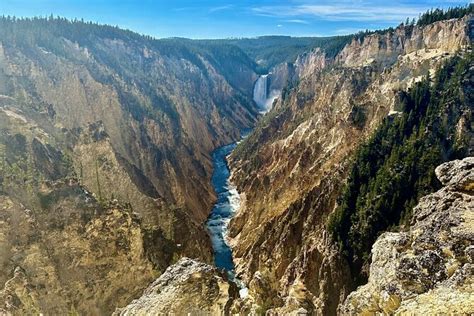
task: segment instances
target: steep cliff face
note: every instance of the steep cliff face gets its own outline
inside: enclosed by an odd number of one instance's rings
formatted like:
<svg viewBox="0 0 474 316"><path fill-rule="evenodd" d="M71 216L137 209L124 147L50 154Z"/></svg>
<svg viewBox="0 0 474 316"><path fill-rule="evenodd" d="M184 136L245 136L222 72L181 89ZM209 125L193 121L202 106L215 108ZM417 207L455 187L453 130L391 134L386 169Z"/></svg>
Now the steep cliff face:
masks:
<svg viewBox="0 0 474 316"><path fill-rule="evenodd" d="M468 17L458 20L441 21L424 27L415 27L409 30L402 27L388 33L368 35L363 41L354 41L348 45L333 59L328 59L318 50L299 58L295 73L299 74L299 85L284 92L284 98L259 124L253 134L237 148L231 158L232 178L242 195L242 207L229 227L238 274L249 285L250 298L241 304L245 308L267 310L283 314L303 308L310 313L333 314L353 286L348 265L326 231L326 218L334 209L348 172L349 159L358 145L372 133L384 117L395 115L400 109L396 108L398 92L411 86L425 75L431 73L447 58L469 45L470 21Z"/></svg>
<svg viewBox="0 0 474 316"><path fill-rule="evenodd" d="M474 265L474 247L474 227L472 226L474 217L474 158L471 157L446 163L436 168L436 173L444 188L421 199L419 203L414 209L413 222L407 231L398 233L386 232L378 238L372 249L372 261L368 283L350 294L341 308L341 314L349 315L382 313L387 314L468 314L474 310Z"/></svg>
<svg viewBox="0 0 474 316"><path fill-rule="evenodd" d="M61 314L72 312L103 314L113 310L113 304L125 304L142 291L144 285L158 274L144 248L146 235L138 215L132 211L131 206L122 204L117 201L100 202L75 177L72 161L48 132L29 119L15 111L3 108L0 112L0 144L0 273L0 310L8 315L39 313Z"/></svg>
<svg viewBox="0 0 474 316"><path fill-rule="evenodd" d="M143 39L137 43L120 34L112 36L102 35L80 44L69 39L65 33L54 38L62 48L41 46L47 44L38 39L30 46L16 45L6 40L2 43L1 56L3 89L8 97L14 98L16 102L5 103L30 113L34 104L38 112L50 110L50 123L58 129L64 128L76 137L91 126L101 125L103 129L102 136L107 135L115 152L122 157L125 165L135 166L149 181L152 186L144 189L156 190L156 197L166 199L167 203L186 208L198 220L204 219L211 203L213 194L209 184L210 163L209 152L217 146L237 138L241 127L250 126L254 120L251 104L251 91L232 87L222 74L208 58L180 43L157 43ZM253 73L244 59L241 72L248 76L248 82L252 82ZM168 45L175 45L177 51L174 56L166 51Z"/></svg>
<svg viewBox="0 0 474 316"><path fill-rule="evenodd" d="M362 40L358 39L354 39L350 45L346 46L336 58L336 62L349 67L357 67L367 65L374 63L384 66L390 66L397 62L399 56L412 53L421 50L428 52L431 50L452 51L452 47L459 47L466 44L466 40L469 40L470 25L466 25L466 18L442 21L424 26L402 26L396 29L392 32L377 36L370 36Z"/></svg>
<svg viewBox="0 0 474 316"><path fill-rule="evenodd" d="M206 49L185 41L157 41L111 27L59 20L10 20L3 17L0 22L0 153L1 241L0 284L12 284L24 276L33 292L31 301L21 298L9 285L5 289L5 307L9 312L36 311L52 314L64 314L72 310L87 314L103 314L127 303L169 265L185 255L207 262L213 261L210 242L203 225L215 197L210 182L212 164L210 153L216 147L239 139L240 129L254 124L257 113L251 100L252 84L256 77L253 62L237 48L226 46ZM232 62L224 64L226 53L233 56Z"/></svg>
<svg viewBox="0 0 474 316"><path fill-rule="evenodd" d="M0 312L10 315L35 314L43 313L54 314L62 314L76 311L80 313L109 314L115 305L122 306L141 293L144 284L149 283L157 275L151 262L147 259L139 220L126 207L115 205L100 207L84 193L80 194L81 188L74 185L57 184L48 194L62 200L51 204L48 209L41 211L36 208L30 209L4 196L0 198L2 215L0 219L0 243L2 247L1 266ZM82 205L77 202L82 199Z"/></svg>

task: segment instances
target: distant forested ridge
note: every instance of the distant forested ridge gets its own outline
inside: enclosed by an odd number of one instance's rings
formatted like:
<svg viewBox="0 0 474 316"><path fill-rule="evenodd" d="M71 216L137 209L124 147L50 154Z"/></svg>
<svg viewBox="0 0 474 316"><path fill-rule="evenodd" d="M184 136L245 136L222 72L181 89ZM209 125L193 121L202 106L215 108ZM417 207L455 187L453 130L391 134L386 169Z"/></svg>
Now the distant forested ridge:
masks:
<svg viewBox="0 0 474 316"><path fill-rule="evenodd" d="M247 53L251 58L258 63L260 72L266 72L273 67L278 64L286 62L294 62L299 55L309 51L314 48L318 47L326 53L327 57L331 58L337 55L343 48L352 39L352 35L344 36L320 37L301 37L279 36L264 36L253 38L214 40L204 40L201 42L205 44L212 43L225 43L237 46Z"/></svg>
<svg viewBox="0 0 474 316"><path fill-rule="evenodd" d="M236 58L242 60L246 58L245 63L260 72L266 72L270 68L280 63L287 62L293 62L299 55L316 47L320 47L329 57L333 57L352 39L352 35L345 36L321 37L265 36L254 38L211 40L194 40L183 38L176 38L156 39L147 35L141 35L132 31L113 26L78 20L71 20L59 17L47 17L17 18L3 15L0 19L0 35L5 42L12 41L18 45L26 45L36 43L56 53L61 53L63 46L60 42L61 38L66 38L83 46L94 44L94 39L101 38L120 39L138 43L144 43L168 56L181 56L185 58L195 58L196 53L211 55L213 60L219 65Z"/></svg>
<svg viewBox="0 0 474 316"><path fill-rule="evenodd" d="M91 44L98 37L117 38L139 42L145 41L154 48L167 55L180 56L184 58L194 57L195 53L208 54L212 51L216 63L221 64L233 58L246 59L248 64L257 72L264 73L278 64L295 61L299 55L318 47L325 52L328 58L333 58L354 38L362 39L367 35L376 33L381 34L395 30L391 27L383 30L365 30L352 35L319 37L263 36L252 38L237 38L210 40L192 40L183 38L156 39L151 36L139 34L129 30L125 30L118 27L79 20L69 20L65 18L49 16L51 17L17 18L3 15L0 19L0 35L6 40L14 40L18 45L39 40L46 47L61 50L60 44L58 47L58 37L64 37L81 45ZM432 9L421 15L416 21L407 19L405 24L409 29L415 25L423 26L437 21L454 18L460 18L474 12L474 3L463 7L450 8L446 10L440 9Z"/></svg>
<svg viewBox="0 0 474 316"><path fill-rule="evenodd" d="M426 77L406 92L402 91L399 95L399 107L402 112L386 117L381 125L370 139L357 150L347 184L339 201L339 206L329 219L328 227L343 252L350 261L355 276L363 280L367 277L361 271L362 267L368 263L372 245L381 233L397 226L409 223L412 209L420 197L438 190L441 186L434 173L435 168L444 162L465 157L468 153L472 141L469 133L459 133L459 130L471 130L470 124L462 126L462 116L470 123L473 109L474 93L472 87L474 56L472 52L463 57L457 56L447 61L437 72L433 79Z"/></svg>
<svg viewBox="0 0 474 316"><path fill-rule="evenodd" d="M211 61L213 65L223 70L227 80L232 79L230 73L226 73L227 68L222 66L237 64L246 66L252 69L256 69L257 65L246 53L236 46L225 43L210 43L204 46L193 40L173 38L167 39L156 39L147 35L141 35L132 31L113 26L78 20L71 20L60 17L47 17L17 18L3 15L0 19L0 36L4 44L11 43L20 47L25 48L37 45L57 55L62 56L68 55L62 39L66 39L89 49L97 48L97 38L123 41L134 44L138 47L145 45L150 49L157 51L164 56L188 59L204 71L206 67L198 56L202 56ZM96 58L102 58L101 62L109 64L115 68L113 57L97 53ZM121 66L129 66L137 72L136 65L129 64L130 60L120 60Z"/></svg>

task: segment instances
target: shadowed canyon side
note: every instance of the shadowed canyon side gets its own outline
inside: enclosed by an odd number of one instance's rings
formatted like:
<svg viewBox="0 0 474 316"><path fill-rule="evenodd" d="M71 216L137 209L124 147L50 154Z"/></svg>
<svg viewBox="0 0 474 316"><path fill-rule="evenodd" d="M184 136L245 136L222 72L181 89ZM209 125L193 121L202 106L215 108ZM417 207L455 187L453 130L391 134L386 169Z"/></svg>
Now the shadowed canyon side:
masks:
<svg viewBox="0 0 474 316"><path fill-rule="evenodd" d="M240 49L226 45L203 47L184 40L154 40L117 28L60 19L15 20L0 17L0 197L1 201L0 226L0 284L7 284L0 297L9 312L16 310L35 313L62 314L76 311L81 314L106 314L127 303L136 296L158 275L184 255L210 263L213 259L211 245L204 225L215 196L211 183L212 164L211 153L215 148L240 139L240 129L252 127L258 113L252 102L253 83L257 77L253 70L254 64ZM23 288L29 296L17 298Z"/></svg>
<svg viewBox="0 0 474 316"><path fill-rule="evenodd" d="M338 306L355 286L363 282L366 266L360 267L362 259L342 255L327 226L328 217L336 209L351 167L351 160L357 149L381 124L383 120L400 115L403 111L400 91L406 91L429 74L433 75L443 63L458 52L468 50L472 39L472 16L459 19L452 19L419 26L401 26L396 29L356 38L332 59L319 50L301 56L294 65L299 83L283 91L283 97L258 125L255 130L231 155L232 179L241 194L242 207L231 222L229 231L237 275L249 286L249 298L240 304L242 311L265 310L280 314L287 314L302 309L315 314L335 314ZM458 130L463 136L445 135L446 139L470 139L473 130L470 124L472 112L472 99L463 96L451 113L439 114L449 117L446 131ZM461 93L468 93L473 78L460 76L452 80L462 82ZM441 156L450 157L450 149ZM347 248L352 254L353 248Z"/></svg>

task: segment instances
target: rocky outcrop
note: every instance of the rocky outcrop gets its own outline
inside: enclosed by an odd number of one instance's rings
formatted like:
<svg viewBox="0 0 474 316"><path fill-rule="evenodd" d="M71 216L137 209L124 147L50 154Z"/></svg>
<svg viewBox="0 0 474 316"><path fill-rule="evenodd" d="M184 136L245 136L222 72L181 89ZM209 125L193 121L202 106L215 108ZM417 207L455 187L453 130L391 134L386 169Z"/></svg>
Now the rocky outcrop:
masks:
<svg viewBox="0 0 474 316"><path fill-rule="evenodd" d="M435 50L449 51L452 47L461 47L469 44L469 35L471 24L470 17L466 17L462 19L455 19L442 21L424 26L402 26L378 36L369 36L362 40L358 39L354 39L352 43L344 48L340 54L336 57L336 62L346 66L363 66L375 63L384 66L390 65L397 61L400 55L407 54L421 50L428 51Z"/></svg>
<svg viewBox="0 0 474 316"><path fill-rule="evenodd" d="M422 198L413 211L414 215L412 223L407 231L398 233L388 232L381 235L372 247L372 260L368 284L362 286L348 296L345 302L340 308L341 314L350 315L375 314L459 314L468 314L474 312L474 228L474 156L461 160L451 161L436 168L436 175L445 187L440 190Z"/></svg>
<svg viewBox="0 0 474 316"><path fill-rule="evenodd" d="M424 76L431 73L447 59L470 43L468 26L471 21L467 18L438 22L409 34L402 28L383 34L371 34L361 42L350 43L334 60L329 61L317 50L300 58L298 68L311 70L302 72L298 85L289 90L260 123L249 137L237 147L230 159L232 178L242 196L241 208L230 224L230 236L235 258L237 274L249 285L249 293L259 292L259 303L263 310L298 310L299 306L310 313L333 314L353 286L348 270L348 265L328 236L325 224L328 216L334 209L348 173L349 159L359 145L370 136L384 118L400 110L396 108L398 91L407 89ZM253 289L252 284L256 274L262 277L266 286ZM394 41L419 43L407 45L395 50L389 49ZM373 58L372 62L367 62L368 57Z"/></svg>
<svg viewBox="0 0 474 316"><path fill-rule="evenodd" d="M41 310L38 305L37 298L37 294L34 289L29 283L24 271L21 267L16 267L13 273L13 277L5 282L4 288L0 290L0 315L8 316L13 315L32 314L30 313L40 314Z"/></svg>
<svg viewBox="0 0 474 316"><path fill-rule="evenodd" d="M171 266L155 281L148 287L140 298L135 300L125 307L117 310L113 315L156 315L160 314L173 315L228 315L232 302L238 295L237 287L232 283L228 281L226 276L214 267L188 258L183 258L175 264Z"/></svg>

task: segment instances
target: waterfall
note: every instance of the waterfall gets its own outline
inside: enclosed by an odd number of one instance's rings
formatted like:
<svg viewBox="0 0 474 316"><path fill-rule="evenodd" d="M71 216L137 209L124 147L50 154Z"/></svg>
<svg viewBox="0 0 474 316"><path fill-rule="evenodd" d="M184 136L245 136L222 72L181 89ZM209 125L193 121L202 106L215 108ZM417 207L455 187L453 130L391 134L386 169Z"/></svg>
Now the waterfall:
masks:
<svg viewBox="0 0 474 316"><path fill-rule="evenodd" d="M255 84L253 94L253 98L255 102L258 106L261 112L264 113L268 112L271 108L275 99L278 98L281 92L278 90L271 90L269 94L269 87L268 83L269 79L269 74L261 75L257 80Z"/></svg>
<svg viewBox="0 0 474 316"><path fill-rule="evenodd" d="M268 84L268 75L261 75L255 83L253 97L254 100L261 110L265 110L266 108L267 97L268 89L267 82Z"/></svg>

